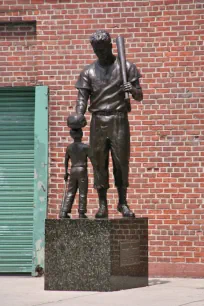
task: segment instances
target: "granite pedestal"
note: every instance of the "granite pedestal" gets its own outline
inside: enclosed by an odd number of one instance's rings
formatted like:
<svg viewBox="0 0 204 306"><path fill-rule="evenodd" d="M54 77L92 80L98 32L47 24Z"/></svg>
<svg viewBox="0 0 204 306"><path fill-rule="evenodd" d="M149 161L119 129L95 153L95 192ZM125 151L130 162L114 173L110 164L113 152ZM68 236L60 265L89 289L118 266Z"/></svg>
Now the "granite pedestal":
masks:
<svg viewBox="0 0 204 306"><path fill-rule="evenodd" d="M45 245L45 290L94 291L110 291L140 287L148 285L148 222L147 218L142 218L138 219L104 219L100 220L80 219L62 219L56 220L50 219L46 220Z"/></svg>

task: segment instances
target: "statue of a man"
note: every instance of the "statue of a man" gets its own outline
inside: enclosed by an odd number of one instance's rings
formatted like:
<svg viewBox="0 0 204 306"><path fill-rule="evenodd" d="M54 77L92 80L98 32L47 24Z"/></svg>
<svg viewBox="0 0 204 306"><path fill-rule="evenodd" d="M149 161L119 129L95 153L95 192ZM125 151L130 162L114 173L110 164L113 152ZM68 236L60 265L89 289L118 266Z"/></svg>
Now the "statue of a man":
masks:
<svg viewBox="0 0 204 306"><path fill-rule="evenodd" d="M85 67L81 73L76 84L78 91L78 96L76 106L76 112L83 115L86 111L89 98L90 100L90 105L88 109L92 116L90 130L90 153L94 171L94 186L97 190L99 199L99 209L95 217L98 218L104 218L108 217L107 197L107 190L109 187L109 173L108 168L109 152L111 152L113 164L113 170L116 188L117 186L119 200L117 209L125 217L135 217L134 213L129 209L126 198L127 194L129 165L130 149L130 136L128 118L128 107L125 98L125 92L130 92L134 100L141 101L143 97L142 90L139 83L140 74L135 65L127 61L126 63L127 69L127 83L123 84L120 68L119 60L112 52L112 46L110 34L103 30L98 30L89 38L94 52L98 59L91 64Z"/></svg>

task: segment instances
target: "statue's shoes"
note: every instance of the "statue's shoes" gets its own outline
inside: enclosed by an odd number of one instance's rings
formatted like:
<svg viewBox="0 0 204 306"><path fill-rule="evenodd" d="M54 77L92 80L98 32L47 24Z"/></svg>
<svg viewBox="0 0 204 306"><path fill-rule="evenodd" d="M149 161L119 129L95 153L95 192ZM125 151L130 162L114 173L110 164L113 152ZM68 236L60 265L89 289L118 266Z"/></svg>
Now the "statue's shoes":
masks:
<svg viewBox="0 0 204 306"><path fill-rule="evenodd" d="M58 216L62 219L66 218L70 218L71 217L67 214L68 213L63 211L59 213L61 214Z"/></svg>
<svg viewBox="0 0 204 306"><path fill-rule="evenodd" d="M85 213L79 213L79 218L85 219L88 218Z"/></svg>
<svg viewBox="0 0 204 306"><path fill-rule="evenodd" d="M130 210L127 204L118 204L117 209L121 214L122 212L123 217L135 218L135 214Z"/></svg>
<svg viewBox="0 0 204 306"><path fill-rule="evenodd" d="M108 218L108 211L107 206L103 205L101 205L98 211L95 216L95 218Z"/></svg>

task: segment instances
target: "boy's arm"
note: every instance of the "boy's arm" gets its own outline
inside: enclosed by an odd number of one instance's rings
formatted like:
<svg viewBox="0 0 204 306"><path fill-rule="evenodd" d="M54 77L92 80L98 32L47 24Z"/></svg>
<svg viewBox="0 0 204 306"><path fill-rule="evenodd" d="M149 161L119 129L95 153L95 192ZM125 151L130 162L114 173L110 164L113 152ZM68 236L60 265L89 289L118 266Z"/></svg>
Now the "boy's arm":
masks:
<svg viewBox="0 0 204 306"><path fill-rule="evenodd" d="M93 165L92 161L92 157L90 148L87 144L87 156L90 160L92 165Z"/></svg>
<svg viewBox="0 0 204 306"><path fill-rule="evenodd" d="M64 161L65 169L64 180L67 181L69 175L68 170L68 163L70 158L69 153L69 147L67 147L65 155L65 163Z"/></svg>

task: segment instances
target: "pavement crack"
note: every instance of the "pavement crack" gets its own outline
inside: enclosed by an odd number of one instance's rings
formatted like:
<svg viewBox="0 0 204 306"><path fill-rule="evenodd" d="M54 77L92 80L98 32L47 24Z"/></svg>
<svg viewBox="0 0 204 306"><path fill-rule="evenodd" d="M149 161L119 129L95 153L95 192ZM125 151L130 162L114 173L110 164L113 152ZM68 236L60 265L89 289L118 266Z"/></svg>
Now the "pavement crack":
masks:
<svg viewBox="0 0 204 306"><path fill-rule="evenodd" d="M204 301L204 299L200 300L198 300L190 302L183 304L177 305L180 306L184 306L192 304L197 302L201 302Z"/></svg>

